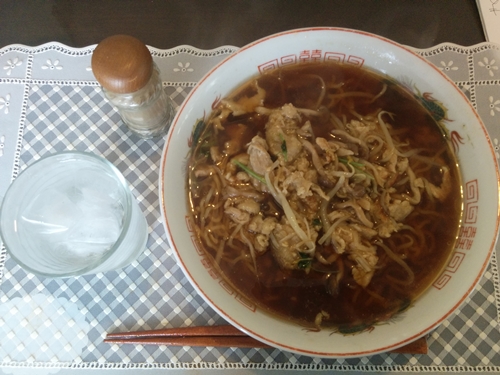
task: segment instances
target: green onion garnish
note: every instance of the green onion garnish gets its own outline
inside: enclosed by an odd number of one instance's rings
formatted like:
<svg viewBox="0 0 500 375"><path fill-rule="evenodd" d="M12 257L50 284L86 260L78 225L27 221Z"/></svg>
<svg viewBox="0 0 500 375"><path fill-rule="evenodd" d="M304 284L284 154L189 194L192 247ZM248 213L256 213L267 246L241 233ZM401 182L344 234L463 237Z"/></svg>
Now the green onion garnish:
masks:
<svg viewBox="0 0 500 375"><path fill-rule="evenodd" d="M344 158L340 157L338 158L339 162L340 162L346 165L350 166L357 172L365 175L371 179L374 179L374 177L363 169L360 169L365 167L366 166L362 163L357 162Z"/></svg>
<svg viewBox="0 0 500 375"><path fill-rule="evenodd" d="M309 255L299 252L301 259L298 261L297 266L300 269L306 269L310 267L312 263L312 259Z"/></svg>
<svg viewBox="0 0 500 375"><path fill-rule="evenodd" d="M266 181L264 177L258 174L254 171L244 164L238 161L239 160L232 159L233 164L237 165L239 167L252 177L256 179L261 182L261 183L266 184Z"/></svg>
<svg viewBox="0 0 500 375"><path fill-rule="evenodd" d="M287 162L287 148L286 141L283 136L284 135L280 133L280 137L282 141L281 146L281 151L283 155L286 162Z"/></svg>
<svg viewBox="0 0 500 375"><path fill-rule="evenodd" d="M360 168L364 167L364 164L357 162L355 162L351 160L344 158L340 157L338 158L339 162L340 162L347 165L351 165L356 168Z"/></svg>

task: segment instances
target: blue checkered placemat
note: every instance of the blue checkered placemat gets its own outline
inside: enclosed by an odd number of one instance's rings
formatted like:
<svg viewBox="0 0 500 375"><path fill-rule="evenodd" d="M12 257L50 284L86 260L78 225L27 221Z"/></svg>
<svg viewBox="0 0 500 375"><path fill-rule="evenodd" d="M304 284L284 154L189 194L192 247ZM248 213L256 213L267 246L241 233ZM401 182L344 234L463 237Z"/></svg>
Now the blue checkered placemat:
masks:
<svg viewBox="0 0 500 375"><path fill-rule="evenodd" d="M58 151L77 150L96 153L111 161L125 176L147 219L150 233L146 251L134 262L122 270L66 279L44 279L24 271L7 255L4 246L0 251L0 365L20 367L123 368L239 368L382 371L500 371L499 277L496 253L481 281L464 305L428 336L429 353L425 355L386 354L350 359L324 359L301 356L274 349L204 348L104 344L103 340L107 332L198 325L225 324L224 320L198 295L181 271L168 244L161 221L158 196L159 168L164 139L142 140L129 133L116 112L105 99L91 72L90 59L94 46L76 50L55 42L38 47L10 46L0 49L0 199L18 172L42 156ZM499 158L500 146L500 51L498 45L484 44L468 48L446 44L418 52L445 72L464 91L486 123ZM186 45L169 50L150 49L162 73L165 89L178 107L196 83L212 66L237 49L229 46L205 52Z"/></svg>

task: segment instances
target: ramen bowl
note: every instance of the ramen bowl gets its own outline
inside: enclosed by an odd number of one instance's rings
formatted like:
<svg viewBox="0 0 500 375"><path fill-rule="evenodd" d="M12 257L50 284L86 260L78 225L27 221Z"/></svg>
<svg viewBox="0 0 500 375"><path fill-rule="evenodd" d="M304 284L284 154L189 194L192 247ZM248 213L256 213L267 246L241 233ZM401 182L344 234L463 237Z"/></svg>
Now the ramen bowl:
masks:
<svg viewBox="0 0 500 375"><path fill-rule="evenodd" d="M388 351L405 345L428 333L440 324L461 305L482 277L496 243L499 220L499 180L495 155L485 127L465 96L443 73L407 48L384 38L355 30L332 28L309 28L289 31L267 37L245 46L212 69L190 93L180 108L171 126L162 155L160 181L161 210L168 239L180 266L191 283L210 306L229 322L254 338L280 349L304 355L330 358L366 356ZM268 70L313 61L334 61L365 67L407 84L421 100L428 100L439 105L446 132L456 154L462 179L463 202L462 206L463 214L454 249L445 266L429 288L407 309L387 324L373 325L354 334L334 332L329 329L311 330L267 312L232 287L213 265L196 239L188 208L186 193L186 162L196 123L211 113L213 105L249 79L264 73Z"/></svg>

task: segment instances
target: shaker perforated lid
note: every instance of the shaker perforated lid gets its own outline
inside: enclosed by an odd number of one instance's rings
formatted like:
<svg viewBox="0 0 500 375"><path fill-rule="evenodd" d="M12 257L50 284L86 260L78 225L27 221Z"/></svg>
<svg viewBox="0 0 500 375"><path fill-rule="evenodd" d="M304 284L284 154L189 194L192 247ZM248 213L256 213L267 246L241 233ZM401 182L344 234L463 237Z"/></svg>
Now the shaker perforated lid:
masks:
<svg viewBox="0 0 500 375"><path fill-rule="evenodd" d="M125 35L114 35L101 41L95 49L93 53L91 63L93 72L97 80L106 90L120 94L131 93L137 91L146 85L150 78L153 70L152 57L147 47L139 40L131 36Z"/></svg>

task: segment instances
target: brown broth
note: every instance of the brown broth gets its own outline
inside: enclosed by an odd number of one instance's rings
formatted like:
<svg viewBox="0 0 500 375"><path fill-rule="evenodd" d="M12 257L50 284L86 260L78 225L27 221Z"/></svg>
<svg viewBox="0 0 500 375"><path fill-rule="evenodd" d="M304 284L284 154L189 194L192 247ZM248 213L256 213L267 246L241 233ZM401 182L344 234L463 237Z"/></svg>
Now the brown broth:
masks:
<svg viewBox="0 0 500 375"><path fill-rule="evenodd" d="M219 266L227 280L245 296L270 312L305 325L311 326L319 311L326 311L330 317L323 320L322 326L333 326L346 333L365 328L377 322L386 320L407 307L432 284L445 265L454 247L461 216L461 198L460 179L456 161L442 130L435 120L415 96L392 80L365 69L347 65L322 63L300 65L290 68L277 70L257 78L260 87L266 90L265 107L276 108L288 103L304 108L312 108L320 93L319 76L328 84L341 86L344 92L356 92L378 94L386 83L387 91L373 102L362 97L347 97L339 101L333 110L338 118L354 119L357 114L364 116L371 114L380 108L394 114L392 123L394 131L414 148L424 149L419 155L433 158L438 149L451 172L453 183L452 193L442 202L430 199L424 194L418 208L406 220L406 224L419 228L416 238L426 237L425 246L404 246L409 240L408 231L401 231L392 235L389 243L402 254L415 275L415 282L409 286L394 281L405 279L404 271L378 248L377 253L379 257L378 268L366 290L356 284L348 271L338 287L339 292L335 297L325 291L325 273L313 270L306 275L302 270L287 271L279 268L269 251L257 258L258 277L242 262L232 263L223 258ZM234 117L230 116L225 126L227 131L219 133L217 140L220 146L237 134L247 142L264 129L265 118L257 114ZM309 117L316 136L326 137L333 127L327 116ZM421 174L431 182L439 186L439 174L431 168ZM266 209L272 208L282 215L270 196L260 205ZM203 192L192 193L190 204L196 207ZM344 270L349 270L353 262L346 257L342 259ZM205 244L206 251L214 256L216 251ZM239 123L245 125L243 132L236 128ZM224 253L232 253L234 249L226 248ZM246 246L239 244L244 252Z"/></svg>

